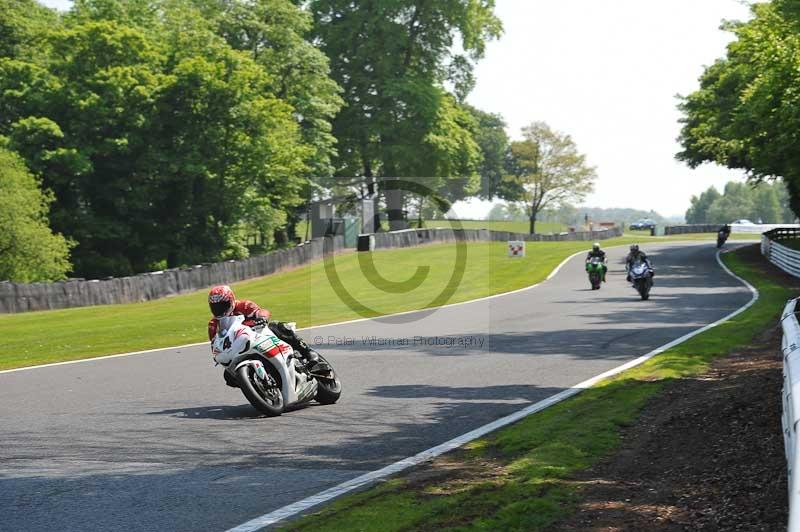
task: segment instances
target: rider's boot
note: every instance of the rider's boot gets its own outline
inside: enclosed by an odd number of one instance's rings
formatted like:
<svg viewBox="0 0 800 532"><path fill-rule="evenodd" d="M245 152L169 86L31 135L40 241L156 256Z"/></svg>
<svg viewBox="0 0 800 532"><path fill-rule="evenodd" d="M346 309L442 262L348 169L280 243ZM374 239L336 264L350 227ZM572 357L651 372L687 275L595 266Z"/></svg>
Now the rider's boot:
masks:
<svg viewBox="0 0 800 532"><path fill-rule="evenodd" d="M319 361L319 354L302 340L298 338L296 339L298 340L296 349L304 358L309 368L315 366Z"/></svg>

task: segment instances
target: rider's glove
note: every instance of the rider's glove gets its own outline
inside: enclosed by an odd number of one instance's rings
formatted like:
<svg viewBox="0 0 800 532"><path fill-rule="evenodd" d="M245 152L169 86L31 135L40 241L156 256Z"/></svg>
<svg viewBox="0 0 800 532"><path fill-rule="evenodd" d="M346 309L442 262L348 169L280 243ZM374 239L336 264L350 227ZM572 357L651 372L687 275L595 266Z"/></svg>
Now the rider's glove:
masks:
<svg viewBox="0 0 800 532"><path fill-rule="evenodd" d="M251 320L251 324L250 327L255 330L262 330L267 326L268 322L269 321L265 318L261 317L258 317Z"/></svg>

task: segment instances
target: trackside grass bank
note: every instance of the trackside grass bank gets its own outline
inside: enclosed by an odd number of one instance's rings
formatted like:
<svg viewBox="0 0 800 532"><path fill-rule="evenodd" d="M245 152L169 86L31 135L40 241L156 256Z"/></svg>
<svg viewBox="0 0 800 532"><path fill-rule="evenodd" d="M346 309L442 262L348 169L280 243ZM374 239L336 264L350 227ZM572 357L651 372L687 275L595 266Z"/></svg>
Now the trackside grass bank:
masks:
<svg viewBox="0 0 800 532"><path fill-rule="evenodd" d="M321 511L286 525L286 529L302 531L323 530L399 531L404 530L544 530L571 513L577 505L579 493L574 480L576 473L589 467L619 447L621 428L633 423L649 400L671 381L703 373L712 360L748 343L767 328L774 327L785 302L793 293L763 272L764 263L756 254L736 252L723 255L726 265L759 289L761 299L748 310L732 319L673 348L639 366L603 382L579 395L567 400L455 452L369 490L340 499Z"/></svg>
<svg viewBox="0 0 800 532"><path fill-rule="evenodd" d="M0 334L4 339L0 349L0 370L199 342L207 340L206 325L209 316L205 290L193 293L142 303L88 307L0 316ZM432 301L446 286L456 266L456 254L454 245L446 244L366 253L374 261L374 270L363 273L357 253L347 253L335 256L333 265L342 285L354 299L383 315L435 306ZM447 302L454 303L514 290L541 282L566 257L590 247L590 242L528 242L526 258L508 259L505 243L473 242L467 245L467 259L463 265L463 278ZM293 270L233 285L238 297L254 300L272 311L276 319L296 322L301 327L351 320L363 317L343 302L333 289L322 261ZM390 282L399 283L411 279L419 266L430 268L423 280L410 291L401 293L376 289ZM604 247L640 242L645 243L672 241L672 237L626 236L602 242ZM715 235L692 235L707 240Z"/></svg>

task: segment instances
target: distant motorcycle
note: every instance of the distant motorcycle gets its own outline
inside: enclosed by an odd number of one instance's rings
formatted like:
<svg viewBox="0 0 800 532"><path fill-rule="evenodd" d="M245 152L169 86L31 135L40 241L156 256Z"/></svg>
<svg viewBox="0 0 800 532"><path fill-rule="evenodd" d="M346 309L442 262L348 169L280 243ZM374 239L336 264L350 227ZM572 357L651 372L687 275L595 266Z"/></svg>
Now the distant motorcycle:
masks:
<svg viewBox="0 0 800 532"><path fill-rule="evenodd" d="M729 236L729 235L730 234L723 230L720 230L717 235L717 248L721 248L725 243Z"/></svg>
<svg viewBox="0 0 800 532"><path fill-rule="evenodd" d="M654 270L644 261L636 261L631 266L629 272L630 279L634 287L640 295L642 300L648 300L653 283Z"/></svg>
<svg viewBox="0 0 800 532"><path fill-rule="evenodd" d="M586 269L592 290L598 290L601 286L604 265L602 261L599 257L593 257L588 261L586 263Z"/></svg>
<svg viewBox="0 0 800 532"><path fill-rule="evenodd" d="M276 337L268 327L259 332L243 324L244 316L219 317L219 331L212 343L212 352L215 363L225 366L225 379L230 385L238 387L253 406L267 416L279 416L288 407L304 404L315 400L323 404L334 404L341 395L341 383L332 366L320 355L319 362L309 370L290 345Z"/></svg>

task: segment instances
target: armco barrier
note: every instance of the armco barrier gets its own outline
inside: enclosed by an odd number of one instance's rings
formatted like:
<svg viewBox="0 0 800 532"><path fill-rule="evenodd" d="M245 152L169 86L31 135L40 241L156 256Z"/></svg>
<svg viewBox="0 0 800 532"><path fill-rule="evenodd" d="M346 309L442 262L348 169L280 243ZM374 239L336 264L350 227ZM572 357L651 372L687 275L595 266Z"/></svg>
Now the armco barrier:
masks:
<svg viewBox="0 0 800 532"><path fill-rule="evenodd" d="M800 473L798 466L800 440L798 436L798 424L800 420L800 327L795 310L798 299L793 299L788 302L784 310L781 321L783 331L782 348L783 359L782 424L786 455L789 497L789 516L788 531L793 532L800 532Z"/></svg>
<svg viewBox="0 0 800 532"><path fill-rule="evenodd" d="M793 249L781 243L782 240L789 239L800 239L800 229L793 227L780 227L762 234L761 245L761 251L763 256L773 264L793 276L800 278L800 252Z"/></svg>
<svg viewBox="0 0 800 532"><path fill-rule="evenodd" d="M79 280L45 283L35 283L25 284L0 281L0 313L12 313L107 304L139 302L197 290L221 283L229 283L262 276L320 259L323 255L324 239L318 238L294 248L279 250L246 259L172 269L127 277L85 281ZM335 236L332 241L334 252L343 249L343 237Z"/></svg>

